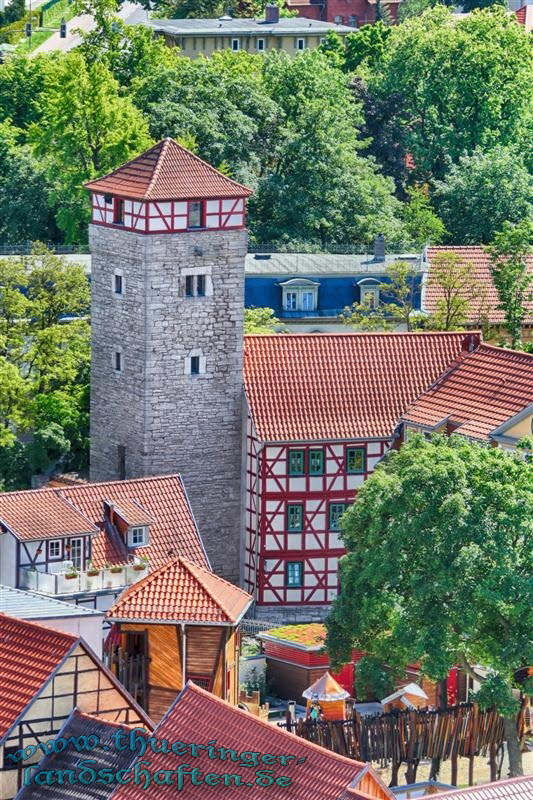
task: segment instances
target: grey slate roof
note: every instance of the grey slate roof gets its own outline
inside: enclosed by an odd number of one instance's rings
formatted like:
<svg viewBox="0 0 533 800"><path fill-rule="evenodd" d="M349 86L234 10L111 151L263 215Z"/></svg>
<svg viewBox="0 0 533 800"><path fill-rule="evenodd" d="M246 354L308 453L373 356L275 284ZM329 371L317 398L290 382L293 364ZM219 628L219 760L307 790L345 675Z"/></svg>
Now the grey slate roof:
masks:
<svg viewBox="0 0 533 800"><path fill-rule="evenodd" d="M103 612L97 611L65 602L40 594L29 591L24 591L0 584L0 612L10 615L19 619L34 620L49 618L56 618L90 616L103 616Z"/></svg>
<svg viewBox="0 0 533 800"><path fill-rule="evenodd" d="M77 766L79 759L89 759L97 762L90 765L93 770L110 769L115 773L121 769L128 769L137 757L137 753L128 749L120 750L114 746L111 737L119 728L129 732L133 726L110 722L90 715L84 714L75 709L66 721L58 736L63 738L86 736L93 734L99 737L101 745L90 751L80 752L72 745L67 747L60 753L46 755L39 764L40 771L71 769L78 774L83 767ZM116 788L117 784L92 783L87 785L79 783L71 785L67 782L62 785L55 783L51 785L41 786L34 783L22 787L16 796L16 800L107 800ZM103 749L107 744L108 750Z"/></svg>
<svg viewBox="0 0 533 800"><path fill-rule="evenodd" d="M242 18L186 19L150 19L145 23L156 31L172 35L185 36L226 35L251 35L262 36L320 34L325 35L329 30L341 34L354 33L354 28L329 22L314 20L303 17L293 18L280 18L277 23L266 22L265 19Z"/></svg>
<svg viewBox="0 0 533 800"><path fill-rule="evenodd" d="M245 266L246 275L280 276L285 275L329 275L342 274L346 275L371 273L383 274L386 266L397 261L408 261L415 269L422 270L419 254L387 255L385 261L375 261L372 255L364 254L356 255L289 253L253 254L249 253L246 257Z"/></svg>

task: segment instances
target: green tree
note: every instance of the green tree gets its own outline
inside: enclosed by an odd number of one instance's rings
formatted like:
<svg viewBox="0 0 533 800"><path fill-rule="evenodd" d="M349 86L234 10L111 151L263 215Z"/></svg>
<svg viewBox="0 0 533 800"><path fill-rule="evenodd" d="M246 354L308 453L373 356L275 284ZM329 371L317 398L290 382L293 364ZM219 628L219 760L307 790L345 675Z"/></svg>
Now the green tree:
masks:
<svg viewBox="0 0 533 800"><path fill-rule="evenodd" d="M529 172L518 149L499 146L486 152L477 147L471 155L464 155L453 165L443 180L435 182L434 202L449 234L449 242L456 245L488 244L506 221L516 223L533 215L533 177Z"/></svg>
<svg viewBox="0 0 533 800"><path fill-rule="evenodd" d="M364 701L379 701L386 697L394 691L394 681L390 669L386 669L378 659L372 656L364 655L357 664L355 670L355 687L356 697L359 702Z"/></svg>
<svg viewBox="0 0 533 800"><path fill-rule="evenodd" d="M531 261L533 234L533 224L530 218L516 225L505 223L503 229L495 235L492 244L486 249L490 256L492 277L500 300L499 308L504 312L505 326L510 336L512 348L520 348L523 322L533 297L533 272Z"/></svg>
<svg viewBox="0 0 533 800"><path fill-rule="evenodd" d="M433 255L428 282L428 286L437 292L436 310L431 314L426 326L433 330L451 331L463 328L474 306L475 299L477 312L481 319L485 306L485 298L481 296L482 290L475 278L472 263L463 261L458 255L453 252L443 251Z"/></svg>
<svg viewBox="0 0 533 800"><path fill-rule="evenodd" d="M463 0L463 11L467 13L476 9L481 8L485 8L489 7L493 5L497 5L502 6L506 8L508 4L503 0Z"/></svg>
<svg viewBox="0 0 533 800"><path fill-rule="evenodd" d="M444 237L446 230L444 223L434 211L426 187L413 187L407 190L409 201L404 205L402 214L406 240L410 243L419 247L429 244L439 244Z"/></svg>
<svg viewBox="0 0 533 800"><path fill-rule="evenodd" d="M38 430L34 432L32 440L28 445L26 449L27 458L33 473L38 474L47 472L50 468L57 464L68 452L70 448L70 443L66 437L62 428L57 423L50 423L47 427Z"/></svg>
<svg viewBox="0 0 533 800"><path fill-rule="evenodd" d="M9 120L17 129L18 135L23 137L26 129L32 122L36 122L40 119L39 99L55 63L52 56L42 56L30 57L26 55L16 54L0 66L0 123Z"/></svg>
<svg viewBox="0 0 533 800"><path fill-rule="evenodd" d="M340 316L343 323L351 327L366 330L390 330L399 322L408 331L413 330L413 316L415 309L415 280L418 273L409 262L396 261L387 266L387 276L389 280L379 284L379 289L388 301L370 305L364 302L354 304L344 309Z"/></svg>
<svg viewBox="0 0 533 800"><path fill-rule="evenodd" d="M430 441L416 434L398 451L391 451L361 488L355 502L342 518L342 536L347 552L340 565L340 591L327 621L327 648L334 667L346 662L353 647L364 650L380 661L400 670L413 661L419 662L424 675L435 681L443 679L451 668L458 665L470 674L478 663L495 673L506 688L506 701L488 685L484 702L495 702L504 715L511 776L522 772L516 729L516 706L509 703L515 670L532 663L533 553L533 464L500 449L474 444L458 436L434 436Z"/></svg>
<svg viewBox="0 0 533 800"><path fill-rule="evenodd" d="M258 240L275 242L303 240L323 246L330 241L370 241L375 234L382 232L393 241L400 237L399 205L393 195L393 184L380 174L375 162L358 154L363 145L359 138L360 110L354 102L341 72L332 65L323 53L309 51L294 60L283 52L271 52L264 61L264 75L271 97L282 110L284 123L277 129L276 144L268 168L258 182L257 194L250 201L252 231Z"/></svg>
<svg viewBox="0 0 533 800"><path fill-rule="evenodd" d="M249 308L245 309L244 322L244 332L247 334L266 334L275 332L276 328L279 324L279 320L275 316L274 309L263 307L261 308Z"/></svg>
<svg viewBox="0 0 533 800"><path fill-rule="evenodd" d="M346 57L346 69L351 72L357 68L360 64L364 63L373 69L381 62L385 55L389 39L392 32L390 26L383 21L379 20L376 23L362 26L360 29L353 33L349 34L345 37Z"/></svg>
<svg viewBox="0 0 533 800"><path fill-rule="evenodd" d="M416 180L442 179L452 163L457 163L464 153L470 154L478 147L485 150L529 140L530 106L529 86L533 63L533 54L528 34L500 7L478 10L458 21L446 8L439 5L392 28L384 57L367 78L366 85L370 107L374 104L390 107L390 96L395 95L396 103L392 111L402 151L411 155L415 165L413 176ZM380 152L372 147L371 151L379 158Z"/></svg>
<svg viewBox="0 0 533 800"><path fill-rule="evenodd" d="M27 387L18 369L4 357L0 355L0 448L12 445L16 438L16 430L23 424L25 417L26 393Z"/></svg>
<svg viewBox="0 0 533 800"><path fill-rule="evenodd" d="M118 84L104 64L100 60L88 65L80 52L73 51L59 60L40 97L41 116L40 123L30 126L30 134L36 154L45 158L50 177L54 182L57 225L63 230L68 241L78 241L85 239L89 212L88 196L82 187L83 183L120 165L150 145L146 121L128 97L121 96Z"/></svg>

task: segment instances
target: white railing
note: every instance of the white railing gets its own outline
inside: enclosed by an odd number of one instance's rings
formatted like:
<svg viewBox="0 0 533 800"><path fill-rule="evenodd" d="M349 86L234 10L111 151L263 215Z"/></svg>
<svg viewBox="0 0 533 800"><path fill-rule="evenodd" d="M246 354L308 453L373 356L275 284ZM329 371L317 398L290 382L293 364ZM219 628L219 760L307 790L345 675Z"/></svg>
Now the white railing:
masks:
<svg viewBox="0 0 533 800"><path fill-rule="evenodd" d="M97 570L61 572L57 573L45 572L25 567L19 569L19 578L20 588L27 589L45 594L58 595L98 591L106 589L115 589L131 585L146 576L150 566L146 565L127 565L122 567L104 568ZM96 571L98 574L89 574Z"/></svg>

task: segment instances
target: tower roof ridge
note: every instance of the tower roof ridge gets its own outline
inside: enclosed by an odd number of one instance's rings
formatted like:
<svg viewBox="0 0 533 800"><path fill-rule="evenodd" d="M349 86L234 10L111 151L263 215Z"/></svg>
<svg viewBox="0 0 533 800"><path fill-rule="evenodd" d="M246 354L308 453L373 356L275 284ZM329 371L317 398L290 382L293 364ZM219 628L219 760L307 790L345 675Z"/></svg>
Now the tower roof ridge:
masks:
<svg viewBox="0 0 533 800"><path fill-rule="evenodd" d="M85 184L85 189L141 201L151 200L158 201L217 198L217 199L246 197L252 194L252 190L225 175L195 154L178 144L174 139L167 137L138 156L106 175Z"/></svg>

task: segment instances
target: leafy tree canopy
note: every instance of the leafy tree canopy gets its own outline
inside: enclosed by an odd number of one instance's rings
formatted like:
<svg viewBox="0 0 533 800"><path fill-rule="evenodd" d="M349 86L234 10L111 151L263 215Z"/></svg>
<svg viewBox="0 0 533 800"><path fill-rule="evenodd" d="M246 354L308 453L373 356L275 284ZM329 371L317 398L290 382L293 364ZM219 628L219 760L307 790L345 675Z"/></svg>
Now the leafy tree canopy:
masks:
<svg viewBox="0 0 533 800"><path fill-rule="evenodd" d="M265 334L275 332L276 326L279 325L279 321L275 316L274 309L263 307L261 308L249 308L245 309L244 322L244 332L247 334Z"/></svg>
<svg viewBox="0 0 533 800"><path fill-rule="evenodd" d="M529 87L533 63L533 53L529 36L504 9L496 6L476 11L459 21L445 8L439 5L393 28L383 57L368 78L370 102L387 105L391 94L397 99L393 113L399 124L403 150L411 155L415 165L414 178L443 178L451 163L456 163L464 153L470 154L478 147L490 149L500 145L511 145L528 135L530 106Z"/></svg>
<svg viewBox="0 0 533 800"><path fill-rule="evenodd" d="M387 664L400 669L412 661L420 662L423 673L433 680L443 679L455 664L469 670L477 663L495 672L510 692L516 670L533 662L533 585L533 464L499 449L474 444L458 436L434 436L430 441L416 434L398 451L391 451L360 489L356 501L341 520L342 536L347 552L340 565L341 589L327 622L327 648L335 667L346 662L353 646L363 650Z"/></svg>
<svg viewBox="0 0 533 800"><path fill-rule="evenodd" d="M464 155L453 165L443 180L436 182L433 200L449 234L448 241L455 245L488 244L496 231L500 230L504 222L516 223L533 215L533 177L524 163L524 159L518 148L498 147L485 151L477 147L471 155Z"/></svg>

